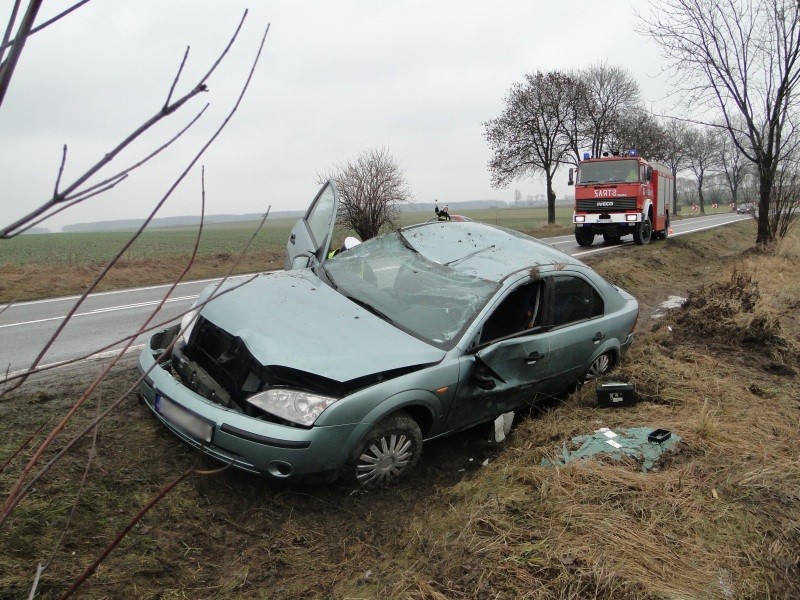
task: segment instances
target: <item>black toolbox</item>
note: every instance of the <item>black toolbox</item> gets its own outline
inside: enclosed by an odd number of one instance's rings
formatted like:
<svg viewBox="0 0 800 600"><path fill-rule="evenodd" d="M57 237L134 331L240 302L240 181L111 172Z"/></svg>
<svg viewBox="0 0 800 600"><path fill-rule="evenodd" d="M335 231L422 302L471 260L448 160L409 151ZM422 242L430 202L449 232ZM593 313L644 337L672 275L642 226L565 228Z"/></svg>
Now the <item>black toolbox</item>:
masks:
<svg viewBox="0 0 800 600"><path fill-rule="evenodd" d="M602 384L596 386L596 394L599 407L616 407L633 405L636 401L635 396L635 385L630 383L611 382Z"/></svg>

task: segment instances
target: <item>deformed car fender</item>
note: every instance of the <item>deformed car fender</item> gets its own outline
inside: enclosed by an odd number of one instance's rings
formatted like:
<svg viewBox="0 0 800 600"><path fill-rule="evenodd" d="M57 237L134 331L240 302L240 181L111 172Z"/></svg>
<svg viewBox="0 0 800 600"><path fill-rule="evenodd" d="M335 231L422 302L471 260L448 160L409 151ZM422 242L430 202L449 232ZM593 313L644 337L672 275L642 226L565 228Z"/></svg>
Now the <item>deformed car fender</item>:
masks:
<svg viewBox="0 0 800 600"><path fill-rule="evenodd" d="M427 438L440 428L446 416L449 403L445 404L439 396L430 390L418 389L410 389L396 394L383 400L370 411L353 430L345 443L346 448L353 448L376 424L390 415L400 411L404 411L419 424L423 434L423 438Z"/></svg>

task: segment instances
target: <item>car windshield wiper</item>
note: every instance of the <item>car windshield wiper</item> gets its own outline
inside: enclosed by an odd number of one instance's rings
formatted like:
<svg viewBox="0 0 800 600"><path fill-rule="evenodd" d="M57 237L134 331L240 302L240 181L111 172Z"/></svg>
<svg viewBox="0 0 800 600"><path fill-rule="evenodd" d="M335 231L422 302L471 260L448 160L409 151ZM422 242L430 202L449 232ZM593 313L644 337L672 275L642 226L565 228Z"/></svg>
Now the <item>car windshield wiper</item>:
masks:
<svg viewBox="0 0 800 600"><path fill-rule="evenodd" d="M371 312L382 319L394 325L394 321L384 313L370 304L364 301L349 295L345 295L345 297L362 307Z"/></svg>
<svg viewBox="0 0 800 600"><path fill-rule="evenodd" d="M325 267L323 263L319 263L315 268L320 267L326 278L331 286L334 290L338 290L338 286L335 281L329 270Z"/></svg>
<svg viewBox="0 0 800 600"><path fill-rule="evenodd" d="M413 252L418 253L418 250L415 249L400 231L396 231L401 241L405 247Z"/></svg>
<svg viewBox="0 0 800 600"><path fill-rule="evenodd" d="M495 245L493 244L488 246L474 251L462 257L455 259L443 264L446 266L450 266L457 263L467 259L473 256L486 251L495 247Z"/></svg>

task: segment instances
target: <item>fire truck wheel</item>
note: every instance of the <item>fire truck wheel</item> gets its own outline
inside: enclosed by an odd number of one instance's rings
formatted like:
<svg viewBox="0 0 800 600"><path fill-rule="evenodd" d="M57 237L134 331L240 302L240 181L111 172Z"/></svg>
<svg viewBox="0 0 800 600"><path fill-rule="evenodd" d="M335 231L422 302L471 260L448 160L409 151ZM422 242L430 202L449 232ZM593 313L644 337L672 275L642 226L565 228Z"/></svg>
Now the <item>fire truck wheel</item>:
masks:
<svg viewBox="0 0 800 600"><path fill-rule="evenodd" d="M591 229L587 228L575 228L575 237L577 242L580 246L585 247L591 246L594 240L595 235Z"/></svg>
<svg viewBox="0 0 800 600"><path fill-rule="evenodd" d="M670 224L668 215L665 223L665 227L662 231L654 232L656 239L661 240L666 240L669 234L669 230Z"/></svg>
<svg viewBox="0 0 800 600"><path fill-rule="evenodd" d="M652 225L650 219L646 218L636 225L633 236L636 245L644 245L650 242L652 235Z"/></svg>

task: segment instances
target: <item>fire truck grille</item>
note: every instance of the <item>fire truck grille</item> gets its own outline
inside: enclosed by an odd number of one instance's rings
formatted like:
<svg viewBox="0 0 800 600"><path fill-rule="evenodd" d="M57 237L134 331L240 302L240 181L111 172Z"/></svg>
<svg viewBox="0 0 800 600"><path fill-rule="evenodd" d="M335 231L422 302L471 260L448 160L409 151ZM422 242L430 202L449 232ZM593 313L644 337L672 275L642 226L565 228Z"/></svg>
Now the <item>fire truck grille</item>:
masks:
<svg viewBox="0 0 800 600"><path fill-rule="evenodd" d="M619 197L607 199L593 199L577 200L576 205L577 210L581 212L595 213L610 212L616 212L636 209L636 198L630 198Z"/></svg>

